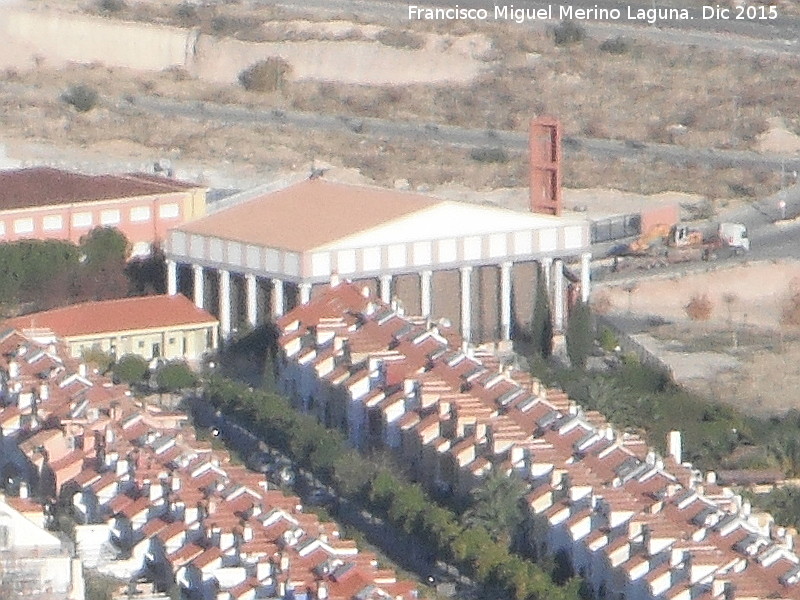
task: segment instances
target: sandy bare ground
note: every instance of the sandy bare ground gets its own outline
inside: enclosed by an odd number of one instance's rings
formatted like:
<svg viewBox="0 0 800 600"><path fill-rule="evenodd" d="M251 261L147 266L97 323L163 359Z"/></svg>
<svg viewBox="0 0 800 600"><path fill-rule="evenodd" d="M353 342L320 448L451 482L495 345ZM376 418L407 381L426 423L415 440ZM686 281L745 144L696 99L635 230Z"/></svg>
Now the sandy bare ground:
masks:
<svg viewBox="0 0 800 600"><path fill-rule="evenodd" d="M783 313L792 290L800 283L800 261L767 261L676 277L640 282L636 285L604 285L596 287L595 298L605 296L611 303L611 314L623 315L627 313L660 317L669 324L653 328L641 340L673 366L677 378L689 388L711 398L734 405L751 414L764 415L778 414L793 408L800 410L800 333L783 325ZM702 322L689 320L685 308L693 297L706 295L712 304L710 320Z"/></svg>

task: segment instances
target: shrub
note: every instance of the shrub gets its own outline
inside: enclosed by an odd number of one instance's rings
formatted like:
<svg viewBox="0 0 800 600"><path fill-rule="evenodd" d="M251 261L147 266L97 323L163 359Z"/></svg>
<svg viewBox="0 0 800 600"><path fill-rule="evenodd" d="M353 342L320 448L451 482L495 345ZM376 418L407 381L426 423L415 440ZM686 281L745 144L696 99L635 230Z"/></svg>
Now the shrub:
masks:
<svg viewBox="0 0 800 600"><path fill-rule="evenodd" d="M622 37L618 37L606 40L599 46L601 51L616 55L624 54L630 49L630 45L628 41Z"/></svg>
<svg viewBox="0 0 800 600"><path fill-rule="evenodd" d="M92 87L82 84L78 84L70 87L62 96L62 100L73 107L80 112L87 112L96 106L99 98L98 92Z"/></svg>
<svg viewBox="0 0 800 600"><path fill-rule="evenodd" d="M598 340L601 347L605 350L609 352L613 351L619 346L619 342L617 338L611 330L607 328L603 328L601 332Z"/></svg>
<svg viewBox="0 0 800 600"><path fill-rule="evenodd" d="M583 41L586 37L585 29L580 25L572 21L563 21L553 29L555 45L562 46L574 44Z"/></svg>
<svg viewBox="0 0 800 600"><path fill-rule="evenodd" d="M404 30L388 29L384 29L374 38L379 42L390 47L408 49L419 49L425 46L425 39L421 36Z"/></svg>
<svg viewBox="0 0 800 600"><path fill-rule="evenodd" d="M148 372L148 361L140 356L132 354L126 354L120 358L118 362L112 368L115 380L130 384L141 383L144 379Z"/></svg>
<svg viewBox="0 0 800 600"><path fill-rule="evenodd" d="M471 159L483 163L506 163L509 161L509 157L507 153L504 149L498 147L492 148L487 148L476 148L471 151L470 154Z"/></svg>
<svg viewBox="0 0 800 600"><path fill-rule="evenodd" d="M175 16L182 24L187 25L195 24L197 22L198 12L195 6L184 1L175 8Z"/></svg>
<svg viewBox="0 0 800 600"><path fill-rule="evenodd" d="M185 362L175 361L162 366L156 373L156 381L159 390L169 392L177 392L181 390L193 387L197 384L197 377L188 365Z"/></svg>
<svg viewBox="0 0 800 600"><path fill-rule="evenodd" d="M100 12L109 14L114 13L118 13L125 9L127 4L122 0L98 0L98 8Z"/></svg>
<svg viewBox="0 0 800 600"><path fill-rule="evenodd" d="M265 60L257 62L246 69L239 74L239 82L247 91L270 92L281 88L291 71L291 67L287 61L279 57L271 57Z"/></svg>
<svg viewBox="0 0 800 600"><path fill-rule="evenodd" d="M794 328L800 326L800 288L797 281L793 281L790 286L790 289L785 298L782 307L781 322L782 326Z"/></svg>
<svg viewBox="0 0 800 600"><path fill-rule="evenodd" d="M706 294L698 295L692 296L689 302L685 307L685 312L689 318L695 321L706 321L710 319L714 307L713 303Z"/></svg>

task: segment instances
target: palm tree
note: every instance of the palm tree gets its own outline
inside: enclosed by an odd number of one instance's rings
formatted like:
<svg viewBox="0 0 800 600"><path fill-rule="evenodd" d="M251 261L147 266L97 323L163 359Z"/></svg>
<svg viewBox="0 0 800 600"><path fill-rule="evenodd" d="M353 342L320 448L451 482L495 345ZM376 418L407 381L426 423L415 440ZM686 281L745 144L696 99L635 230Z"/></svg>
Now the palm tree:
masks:
<svg viewBox="0 0 800 600"><path fill-rule="evenodd" d="M526 484L518 478L510 477L499 471L493 471L480 485L472 491L470 507L466 510L463 516L463 523L469 527L480 527L486 530L494 540L509 545L517 528L521 525L525 517L521 501L527 489Z"/></svg>

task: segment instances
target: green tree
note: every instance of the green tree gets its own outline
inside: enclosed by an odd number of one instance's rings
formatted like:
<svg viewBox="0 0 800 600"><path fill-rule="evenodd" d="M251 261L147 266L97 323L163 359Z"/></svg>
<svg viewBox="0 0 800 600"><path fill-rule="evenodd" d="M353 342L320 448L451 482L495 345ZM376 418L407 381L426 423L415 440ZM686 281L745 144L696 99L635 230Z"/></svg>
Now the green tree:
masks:
<svg viewBox="0 0 800 600"><path fill-rule="evenodd" d="M535 302L531 327L531 335L532 349L535 356L547 358L551 355L552 349L552 340L553 334L552 319L549 298L544 270L544 268L540 265L537 278Z"/></svg>
<svg viewBox="0 0 800 600"><path fill-rule="evenodd" d="M107 372L111 367L114 361L113 357L110 354L103 351L97 346L93 346L93 347L83 351L82 354L82 360L89 366L97 369L98 372L102 374Z"/></svg>
<svg viewBox="0 0 800 600"><path fill-rule="evenodd" d="M120 230L112 227L96 227L81 238L79 246L84 265L90 269L109 263L124 264L129 257L131 248L128 239Z"/></svg>
<svg viewBox="0 0 800 600"><path fill-rule="evenodd" d="M480 527L486 530L495 541L503 543L507 548L510 544L514 531L520 526L524 519L521 500L526 490L525 484L520 480L514 477L510 477L499 471L494 471L476 488L471 493L471 505L464 514L464 524L470 527Z"/></svg>
<svg viewBox="0 0 800 600"><path fill-rule="evenodd" d="M119 359L112 369L114 376L116 380L130 384L142 383L148 371L148 361L139 355L131 354L126 354Z"/></svg>
<svg viewBox="0 0 800 600"><path fill-rule="evenodd" d="M592 350L594 338L594 333L592 329L591 313L587 304L583 302L577 302L573 308L567 325L566 336L567 353L573 367L583 370Z"/></svg>
<svg viewBox="0 0 800 600"><path fill-rule="evenodd" d="M795 433L785 433L774 438L768 444L768 448L778 461L784 472L790 477L798 477L800 474L800 437Z"/></svg>
<svg viewBox="0 0 800 600"><path fill-rule="evenodd" d="M160 391L173 393L185 389L193 387L197 385L198 379L196 375L186 363L181 361L174 361L161 366L156 373L156 382Z"/></svg>
<svg viewBox="0 0 800 600"><path fill-rule="evenodd" d="M126 296L130 285L129 281L125 274L126 262L130 252L130 245L126 237L119 230L109 227L97 227L81 238L79 246L82 263L80 276L76 292L78 299L83 300L99 300L122 297Z"/></svg>

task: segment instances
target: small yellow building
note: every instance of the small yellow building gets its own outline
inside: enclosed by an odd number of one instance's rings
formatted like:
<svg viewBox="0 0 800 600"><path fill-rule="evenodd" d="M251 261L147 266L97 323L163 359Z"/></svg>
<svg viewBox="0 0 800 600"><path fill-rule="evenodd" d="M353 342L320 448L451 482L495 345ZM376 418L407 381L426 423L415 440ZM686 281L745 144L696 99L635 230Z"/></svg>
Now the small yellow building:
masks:
<svg viewBox="0 0 800 600"><path fill-rule="evenodd" d="M78 358L87 350L98 349L117 357L127 354L137 354L149 360L154 358L177 359L197 361L206 353L217 350L219 321L211 313L196 307L185 295L169 295L137 297L84 303L26 315L7 320L2 326L19 330L49 331L67 345L72 356Z"/></svg>

